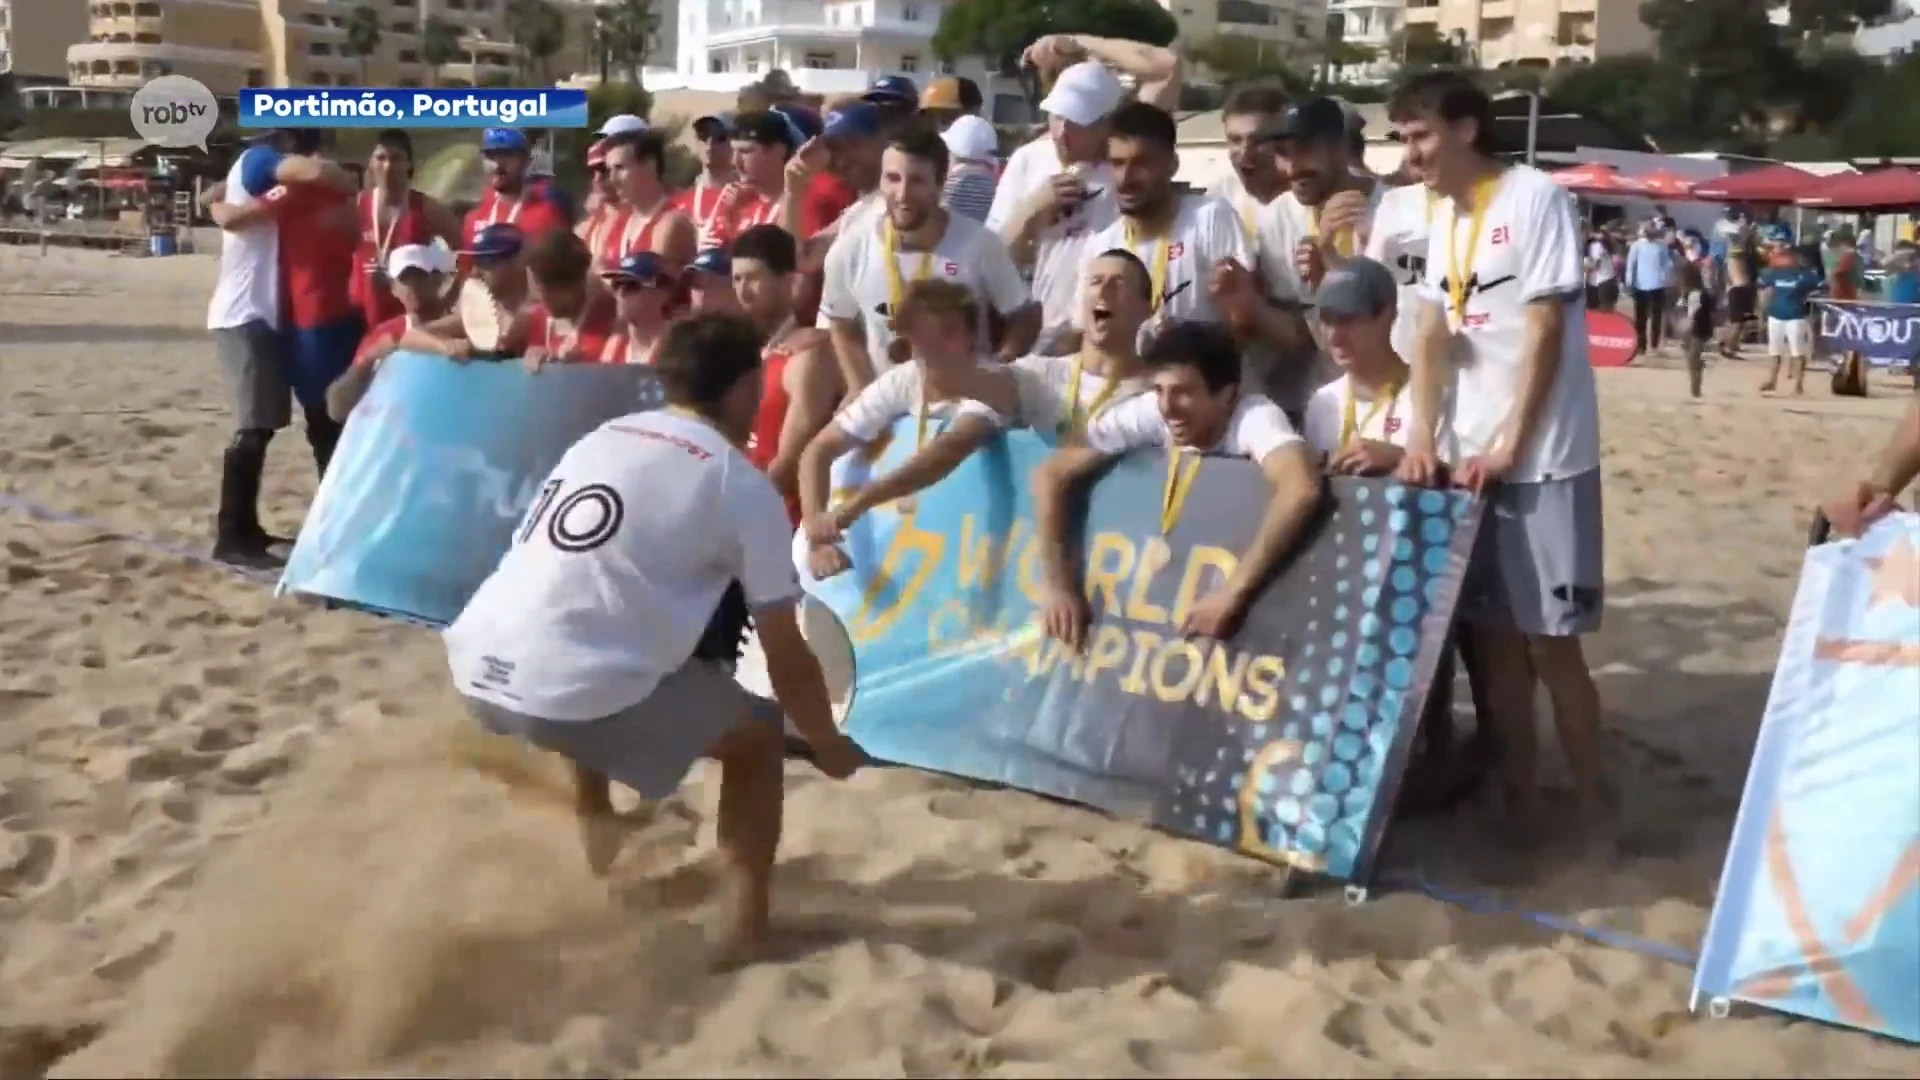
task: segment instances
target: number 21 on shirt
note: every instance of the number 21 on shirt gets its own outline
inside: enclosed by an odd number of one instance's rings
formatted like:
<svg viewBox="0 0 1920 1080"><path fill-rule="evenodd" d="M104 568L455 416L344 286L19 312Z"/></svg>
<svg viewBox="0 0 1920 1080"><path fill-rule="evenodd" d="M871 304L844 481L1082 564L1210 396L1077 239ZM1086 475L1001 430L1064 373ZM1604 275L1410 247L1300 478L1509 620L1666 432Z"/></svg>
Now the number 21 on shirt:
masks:
<svg viewBox="0 0 1920 1080"><path fill-rule="evenodd" d="M586 553L603 546L617 534L624 520L625 504L616 489L604 484L586 484L567 491L566 480L555 478L549 480L540 490L515 538L515 543L524 543L543 533L549 545L562 552Z"/></svg>

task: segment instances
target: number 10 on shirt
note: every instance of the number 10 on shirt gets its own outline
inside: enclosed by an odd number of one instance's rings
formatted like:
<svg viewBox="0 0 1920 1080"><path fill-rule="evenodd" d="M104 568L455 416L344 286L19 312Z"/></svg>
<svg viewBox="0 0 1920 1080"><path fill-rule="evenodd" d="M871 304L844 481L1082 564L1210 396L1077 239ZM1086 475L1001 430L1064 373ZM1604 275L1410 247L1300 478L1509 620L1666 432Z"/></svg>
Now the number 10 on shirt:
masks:
<svg viewBox="0 0 1920 1080"><path fill-rule="evenodd" d="M567 491L565 479L555 478L548 481L539 492L515 538L515 543L525 543L543 531L547 542L558 551L584 554L603 546L617 534L624 519L624 502L617 491L605 484L589 484Z"/></svg>

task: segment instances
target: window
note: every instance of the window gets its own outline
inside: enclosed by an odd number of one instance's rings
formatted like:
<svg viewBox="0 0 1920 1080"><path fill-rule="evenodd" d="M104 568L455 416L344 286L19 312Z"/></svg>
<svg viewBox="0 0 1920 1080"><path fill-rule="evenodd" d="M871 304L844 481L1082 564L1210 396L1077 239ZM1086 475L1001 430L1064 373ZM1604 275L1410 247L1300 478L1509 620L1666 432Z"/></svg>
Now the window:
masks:
<svg viewBox="0 0 1920 1080"><path fill-rule="evenodd" d="M803 58L803 67L818 70L829 70L837 67L837 59L834 53L828 52L807 52Z"/></svg>
<svg viewBox="0 0 1920 1080"><path fill-rule="evenodd" d="M395 21L390 27L393 32L403 34L412 34L417 32L417 26L414 22L408 21Z"/></svg>
<svg viewBox="0 0 1920 1080"><path fill-rule="evenodd" d="M906 22L916 22L920 20L921 12L917 3L905 3L902 7L902 19Z"/></svg>
<svg viewBox="0 0 1920 1080"><path fill-rule="evenodd" d="M709 72L715 74L721 74L726 72L726 61L720 57L709 57Z"/></svg>
<svg viewBox="0 0 1920 1080"><path fill-rule="evenodd" d="M919 58L917 55L909 54L901 56L900 65L900 71L904 74L913 74L917 73Z"/></svg>
<svg viewBox="0 0 1920 1080"><path fill-rule="evenodd" d="M1251 25L1260 26L1277 25L1279 20L1278 13L1272 8L1263 3L1258 3L1253 0L1220 0L1218 7L1218 21L1223 24Z"/></svg>
<svg viewBox="0 0 1920 1080"><path fill-rule="evenodd" d="M399 62L407 64L415 63L419 62L419 56L416 50L404 49L399 52L398 56Z"/></svg>
<svg viewBox="0 0 1920 1080"><path fill-rule="evenodd" d="M756 56L748 56L745 61L745 71L749 74L758 74L760 67L760 59Z"/></svg>
<svg viewBox="0 0 1920 1080"><path fill-rule="evenodd" d="M324 42L311 42L308 46L307 51L309 55L316 56L325 56L332 55L333 51L331 44Z"/></svg>

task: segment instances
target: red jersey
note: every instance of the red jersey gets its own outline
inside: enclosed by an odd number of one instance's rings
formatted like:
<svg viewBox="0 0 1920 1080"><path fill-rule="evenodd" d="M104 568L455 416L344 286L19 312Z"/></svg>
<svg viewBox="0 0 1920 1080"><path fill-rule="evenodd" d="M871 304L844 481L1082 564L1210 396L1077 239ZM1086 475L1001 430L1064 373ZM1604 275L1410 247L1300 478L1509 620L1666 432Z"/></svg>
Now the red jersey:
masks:
<svg viewBox="0 0 1920 1080"><path fill-rule="evenodd" d="M709 234L720 204L720 196L726 185L714 183L703 173L696 178L692 187L675 195L672 201L674 208L684 213L694 222L699 236L705 238Z"/></svg>
<svg viewBox="0 0 1920 1080"><path fill-rule="evenodd" d="M803 195L800 218L801 239L812 238L838 221L841 215L859 199L859 194L841 178L829 171L813 174Z"/></svg>
<svg viewBox="0 0 1920 1080"><path fill-rule="evenodd" d="M427 215L425 198L421 193L410 190L403 205L383 224L378 218L389 216L384 206L380 215L375 215L375 198L378 192L362 191L358 197L359 242L356 251L351 293L368 327L374 327L403 314L402 304L393 295L384 273L388 254L401 246L430 243L433 239Z"/></svg>
<svg viewBox="0 0 1920 1080"><path fill-rule="evenodd" d="M703 250L730 246L734 238L751 227L776 221L779 199L770 199L756 190L735 184L727 186L734 194L729 204L716 208L708 225L701 234L698 247Z"/></svg>
<svg viewBox="0 0 1920 1080"><path fill-rule="evenodd" d="M521 230L529 247L551 231L571 229L571 213L562 195L543 182L529 181L519 196L506 196L491 187L487 188L475 208L466 215L463 230L463 246L472 247L481 229L494 224L513 224Z"/></svg>
<svg viewBox="0 0 1920 1080"><path fill-rule="evenodd" d="M383 351L399 342L411 325L410 318L404 313L375 324L364 337L353 359L354 366L363 366L372 360L377 351Z"/></svg>
<svg viewBox="0 0 1920 1080"><path fill-rule="evenodd" d="M631 252L642 250L657 250L654 246L655 235L660 224L674 208L670 199L663 199L649 216L642 218L632 208L621 207L601 229L597 260L599 265L610 268Z"/></svg>
<svg viewBox="0 0 1920 1080"><path fill-rule="evenodd" d="M749 460L764 472L771 465L778 453L781 436L790 402L784 383L784 371L792 357L790 351L770 348L763 350L763 384L761 401L754 425L748 452ZM797 527L802 517L798 498L788 494L785 499L791 521Z"/></svg>
<svg viewBox="0 0 1920 1080"><path fill-rule="evenodd" d="M651 365L655 354L665 335L663 327L651 344L643 347L634 345L628 331L624 330L618 331L609 343L606 354L601 361L606 363Z"/></svg>
<svg viewBox="0 0 1920 1080"><path fill-rule="evenodd" d="M348 207L352 197L325 184L276 185L262 199L273 206L278 229L283 314L289 327L314 328L338 324L358 315L351 284L356 272L354 266L358 235L339 211Z"/></svg>
<svg viewBox="0 0 1920 1080"><path fill-rule="evenodd" d="M586 310L574 321L552 317L543 304L530 303L522 315L528 349L541 349L553 360L593 363L619 363L625 360L625 338L619 332L616 301L610 294L596 291L590 294ZM616 342L621 346L616 352Z"/></svg>

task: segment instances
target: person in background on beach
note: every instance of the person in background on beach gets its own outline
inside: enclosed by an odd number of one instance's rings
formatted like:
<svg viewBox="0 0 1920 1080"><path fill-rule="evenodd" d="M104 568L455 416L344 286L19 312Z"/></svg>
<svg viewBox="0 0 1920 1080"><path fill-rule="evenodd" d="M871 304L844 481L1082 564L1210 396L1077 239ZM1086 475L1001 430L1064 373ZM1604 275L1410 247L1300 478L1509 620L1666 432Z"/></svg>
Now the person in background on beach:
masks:
<svg viewBox="0 0 1920 1080"><path fill-rule="evenodd" d="M844 386L826 333L796 320L792 285L797 271L798 245L794 237L776 226L764 225L750 228L735 240L730 266L733 290L744 313L764 335L762 400L747 450L750 461L763 470L786 502L794 527L800 525L799 473L801 458L810 440L830 422Z"/></svg>
<svg viewBox="0 0 1920 1080"><path fill-rule="evenodd" d="M1805 250L1788 244L1775 243L1774 263L1759 275L1762 303L1766 312L1768 352L1772 362L1769 376L1759 389L1763 394L1777 389L1783 361L1788 362L1796 396L1804 394L1805 372L1813 352L1813 332L1811 318L1812 298L1826 283L1821 271L1814 266Z"/></svg>
<svg viewBox="0 0 1920 1080"><path fill-rule="evenodd" d="M462 234L465 248L473 247L483 229L493 225L508 224L517 227L532 245L554 231L572 231L573 211L560 187L529 176L530 146L525 133L513 128L489 128L483 132L481 145L488 181L478 204L465 217Z"/></svg>
<svg viewBox="0 0 1920 1080"><path fill-rule="evenodd" d="M945 432L970 433L981 438L1004 429L1017 410L1016 391L1004 368L984 366L978 338L982 307L967 286L947 280L924 280L907 286L895 322L912 358L893 365L865 387L808 444L799 462L799 488L803 518L801 527L810 544L809 567L815 579L827 579L851 568L845 552L838 546L844 532L868 509L911 493L901 490L883 500L874 494L885 479L853 493L845 505L830 507L832 465L857 448L874 445L902 418L915 417L915 451Z"/></svg>
<svg viewBox="0 0 1920 1080"><path fill-rule="evenodd" d="M1920 390L1916 390L1901 423L1882 451L1871 474L1849 491L1826 502L1821 508L1835 535L1844 538L1858 537L1877 520L1899 509L1896 500L1920 474Z"/></svg>
<svg viewBox="0 0 1920 1080"><path fill-rule="evenodd" d="M1595 229L1589 235L1584 262L1586 273L1586 302L1589 310L1612 312L1617 309L1619 300L1619 283L1615 273L1613 255L1604 233Z"/></svg>
<svg viewBox="0 0 1920 1080"><path fill-rule="evenodd" d="M1739 358L1749 325L1757 312L1757 279L1759 263L1751 229L1743 227L1729 238L1729 253L1726 261L1725 320L1721 334L1719 348L1721 355L1730 359Z"/></svg>
<svg viewBox="0 0 1920 1080"><path fill-rule="evenodd" d="M686 268L685 277L691 312L698 314L740 314L741 308L733 286L730 256L725 249L714 248L700 252Z"/></svg>
<svg viewBox="0 0 1920 1080"><path fill-rule="evenodd" d="M1667 280L1674 258L1669 245L1661 236L1658 222L1650 220L1641 228L1641 234L1627 249L1625 283L1632 298L1638 348L1644 354L1660 350L1666 328Z"/></svg>
<svg viewBox="0 0 1920 1080"><path fill-rule="evenodd" d="M941 205L950 211L980 222L985 221L991 209L998 180L998 137L992 126L978 116L965 116L946 128L941 137L948 147L951 164L941 196Z"/></svg>
<svg viewBox="0 0 1920 1080"><path fill-rule="evenodd" d="M355 252L352 294L366 326L371 329L401 316L404 309L386 273L391 253L402 247L441 241L450 250L457 250L462 242L461 220L446 206L413 188L414 148L409 133L395 129L381 132L368 159L367 188L356 196L360 242Z"/></svg>
<svg viewBox="0 0 1920 1080"><path fill-rule="evenodd" d="M695 120L691 128L699 147L700 171L690 186L674 197L675 208L693 221L698 235L707 236L719 208L722 192L739 178L734 168L733 129L730 117L723 115L707 115Z"/></svg>
<svg viewBox="0 0 1920 1080"><path fill-rule="evenodd" d="M1920 252L1913 241L1896 241L1884 264L1887 273L1884 296L1886 303L1911 305L1920 304L1920 267L1916 267L1916 257Z"/></svg>
<svg viewBox="0 0 1920 1080"><path fill-rule="evenodd" d="M1583 822L1604 818L1599 697L1580 640L1599 628L1604 600L1604 547L1597 391L1587 354L1582 233L1574 199L1545 173L1494 158L1492 102L1478 84L1461 72L1444 70L1411 75L1394 92L1388 112L1419 171L1440 196L1416 343L1410 362L1410 434L1396 475L1409 484L1440 487L1450 482L1441 462L1443 404L1451 399L1453 412L1444 435L1457 444L1451 481L1480 495L1488 503L1462 604L1474 665L1484 679L1487 722L1501 745L1507 814L1521 840L1545 822L1533 711L1535 679L1547 687Z"/></svg>
<svg viewBox="0 0 1920 1080"><path fill-rule="evenodd" d="M596 354L582 350L583 354L595 356L603 363L650 364L670 325L669 312L682 283L672 274L663 256L650 251L640 250L627 255L614 267L601 269L599 276L614 299L615 330L604 351Z"/></svg>
<svg viewBox="0 0 1920 1080"><path fill-rule="evenodd" d="M755 960L769 943L772 872L781 831L784 761L783 712L813 748L815 768L837 780L853 774L864 756L837 728L820 666L802 636L795 611L802 592L791 559L791 525L776 490L743 454L757 414L762 381L759 332L737 316L700 316L674 324L655 361L669 407L617 418L584 437L565 454L530 508L510 550L444 634L452 680L471 713L490 730L520 737L572 760L577 808L590 867L603 875L618 854L623 829L612 811L610 781L619 781L650 801L672 796L700 756L720 762L718 840L732 895L718 962L728 968ZM745 596L777 702L746 692L720 663L699 656L699 645L723 597L736 582Z"/></svg>
<svg viewBox="0 0 1920 1080"><path fill-rule="evenodd" d="M1681 307L1683 315L1683 339L1691 397L1698 399L1703 395L1703 379L1706 349L1714 334L1714 297L1705 280L1708 271L1705 258L1689 260L1682 268Z"/></svg>
<svg viewBox="0 0 1920 1080"><path fill-rule="evenodd" d="M443 316L409 328L402 337L401 348L461 359L499 358L498 350L509 328L517 321L528 303L528 277L523 256L524 236L516 226L498 223L483 230L468 249L458 253L470 263L472 274L461 283L455 308Z"/></svg>
<svg viewBox="0 0 1920 1080"><path fill-rule="evenodd" d="M397 302L401 305L401 313L373 327L364 338L354 358L352 366L329 386L326 395L328 414L341 426L366 392L384 360L400 348L407 331L443 316L446 307L445 290L455 268L452 252L438 244L410 244L392 250L382 271Z"/></svg>
<svg viewBox="0 0 1920 1080"><path fill-rule="evenodd" d="M1183 632L1222 640L1234 634L1246 610L1321 506L1323 480L1307 447L1277 405L1260 396L1241 392L1239 348L1228 328L1200 323L1175 322L1153 337L1142 358L1156 388L1113 407L1088 421L1085 444L1060 447L1033 475L1036 527L1047 586L1040 617L1046 633L1078 651L1085 649L1092 613L1072 562L1068 508L1077 492L1113 457L1138 449L1157 449L1165 455L1167 474L1160 523L1162 535L1172 535L1205 454L1248 458L1261 468L1272 490L1257 532L1226 582L1194 603L1181 622Z"/></svg>
<svg viewBox="0 0 1920 1080"><path fill-rule="evenodd" d="M224 233L216 283L209 305L207 325L214 336L219 363L231 381L235 396L235 434L224 453L212 557L235 566L265 570L279 565L271 548L280 541L266 532L259 519L258 502L268 447L274 434L291 422L291 385L279 333L284 324L279 228L260 203L273 191L307 185L330 186L343 200L359 185L336 164L311 154L294 154L295 132L277 131L249 147L237 158L226 179L203 196ZM299 135L303 146L312 136Z"/></svg>

